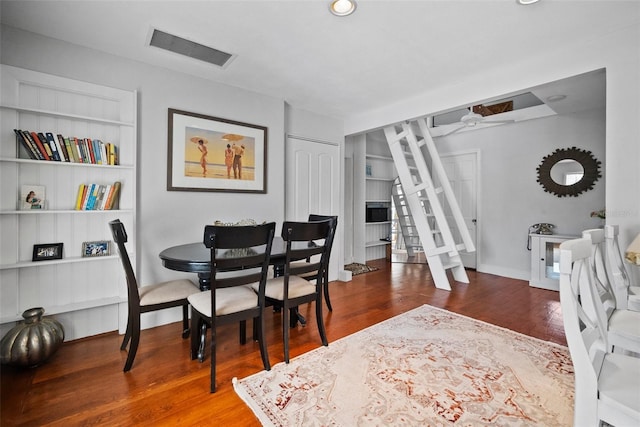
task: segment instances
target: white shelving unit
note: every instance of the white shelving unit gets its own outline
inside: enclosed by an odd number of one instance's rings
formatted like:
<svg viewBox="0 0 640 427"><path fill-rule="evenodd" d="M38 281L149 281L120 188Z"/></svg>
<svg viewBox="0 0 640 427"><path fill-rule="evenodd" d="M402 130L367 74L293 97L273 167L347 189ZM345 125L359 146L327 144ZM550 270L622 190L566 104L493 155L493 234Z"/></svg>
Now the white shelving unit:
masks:
<svg viewBox="0 0 640 427"><path fill-rule="evenodd" d="M126 290L124 273L114 248L111 255L98 257L82 257L82 243L89 241L113 240L107 222L120 218L127 228L132 261L135 266L136 224L136 180L137 92L121 90L13 67L1 64L0 187L0 329L3 334L19 320L23 311L32 307L45 307L45 315L54 315L65 327L66 341L122 328L122 324L126 319ZM53 133L112 142L118 147L119 165L114 166L39 160L31 160L16 139L14 129ZM74 209L79 184L110 184L119 180L122 184L119 200L119 209L82 211ZM46 187L46 205L44 210L25 211L17 209L22 185L41 185ZM63 242L63 259L32 262L33 245Z"/></svg>
<svg viewBox="0 0 640 427"><path fill-rule="evenodd" d="M389 156L384 156L373 154L365 154L366 163L365 204L365 211L370 207L378 207L387 209L387 221L365 222L365 254L366 260L378 259L386 257L387 248L391 243L390 239L391 235L391 194L392 184L395 177L393 159Z"/></svg>

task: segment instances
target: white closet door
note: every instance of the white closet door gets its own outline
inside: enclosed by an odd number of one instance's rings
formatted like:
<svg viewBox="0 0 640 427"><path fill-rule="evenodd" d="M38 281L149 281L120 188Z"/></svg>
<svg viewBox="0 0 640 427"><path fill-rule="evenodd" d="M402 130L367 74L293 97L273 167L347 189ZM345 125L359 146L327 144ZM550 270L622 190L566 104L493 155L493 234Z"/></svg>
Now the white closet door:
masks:
<svg viewBox="0 0 640 427"><path fill-rule="evenodd" d="M287 136L286 144L285 173L285 219L296 221L306 221L310 213L325 215L339 215L340 203L340 144L302 138ZM335 240L331 258L329 275L331 280L337 278L340 251L335 245L339 243ZM339 228L341 225L341 218L339 218Z"/></svg>

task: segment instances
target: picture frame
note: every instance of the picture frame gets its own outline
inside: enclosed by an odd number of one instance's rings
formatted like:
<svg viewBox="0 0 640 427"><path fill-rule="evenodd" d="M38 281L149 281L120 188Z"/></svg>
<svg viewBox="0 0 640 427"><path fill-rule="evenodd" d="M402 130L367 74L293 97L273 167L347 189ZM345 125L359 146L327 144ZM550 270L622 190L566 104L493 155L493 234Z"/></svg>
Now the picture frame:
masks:
<svg viewBox="0 0 640 427"><path fill-rule="evenodd" d="M21 185L20 197L18 204L19 210L44 210L46 207L46 187L41 185Z"/></svg>
<svg viewBox="0 0 640 427"><path fill-rule="evenodd" d="M63 243L50 243L46 244L35 244L33 248L33 252L32 259L33 262L51 260L62 259L63 255Z"/></svg>
<svg viewBox="0 0 640 427"><path fill-rule="evenodd" d="M82 257L90 257L107 256L111 254L111 241L89 241L87 242L83 242L82 249Z"/></svg>
<svg viewBox="0 0 640 427"><path fill-rule="evenodd" d="M168 108L168 144L167 191L267 193L267 149L268 127Z"/></svg>

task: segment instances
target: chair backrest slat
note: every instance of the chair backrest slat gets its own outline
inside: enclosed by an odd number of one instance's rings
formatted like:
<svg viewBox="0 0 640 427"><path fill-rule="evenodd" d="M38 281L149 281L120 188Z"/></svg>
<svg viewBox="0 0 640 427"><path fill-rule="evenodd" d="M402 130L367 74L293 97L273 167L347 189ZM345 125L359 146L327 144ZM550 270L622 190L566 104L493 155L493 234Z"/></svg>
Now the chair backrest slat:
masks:
<svg viewBox="0 0 640 427"><path fill-rule="evenodd" d="M212 267L210 277L211 289L230 287L259 282L263 288L268 269L275 227L275 221L268 224L244 226L217 226L211 225L205 226L204 237L203 241L206 247L210 249L210 258ZM214 291L211 296L215 297Z"/></svg>
<svg viewBox="0 0 640 427"><path fill-rule="evenodd" d="M318 277L324 274L328 266L329 252L328 246L330 233L332 232L332 223L329 219L324 221L304 222L284 221L282 228L282 238L287 244L287 249L285 265L285 281L290 276L301 275L308 272L318 271ZM294 263L292 262L306 258L310 262L304 263ZM318 280L317 285L321 284L323 280ZM313 257L316 255L321 255L318 257Z"/></svg>

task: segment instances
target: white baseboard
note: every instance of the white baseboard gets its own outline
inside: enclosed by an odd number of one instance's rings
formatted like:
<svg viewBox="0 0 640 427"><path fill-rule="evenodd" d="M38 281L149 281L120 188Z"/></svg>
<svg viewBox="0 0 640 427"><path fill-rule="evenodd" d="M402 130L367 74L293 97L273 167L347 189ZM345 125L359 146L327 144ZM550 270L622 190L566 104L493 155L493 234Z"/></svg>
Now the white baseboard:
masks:
<svg viewBox="0 0 640 427"><path fill-rule="evenodd" d="M520 280L529 281L531 278L531 272L506 268L501 266L490 265L484 264L479 264L476 269L478 272L496 275Z"/></svg>
<svg viewBox="0 0 640 427"><path fill-rule="evenodd" d="M350 271L344 270L340 270L338 274L338 280L340 281L347 282L352 280L352 272Z"/></svg>

